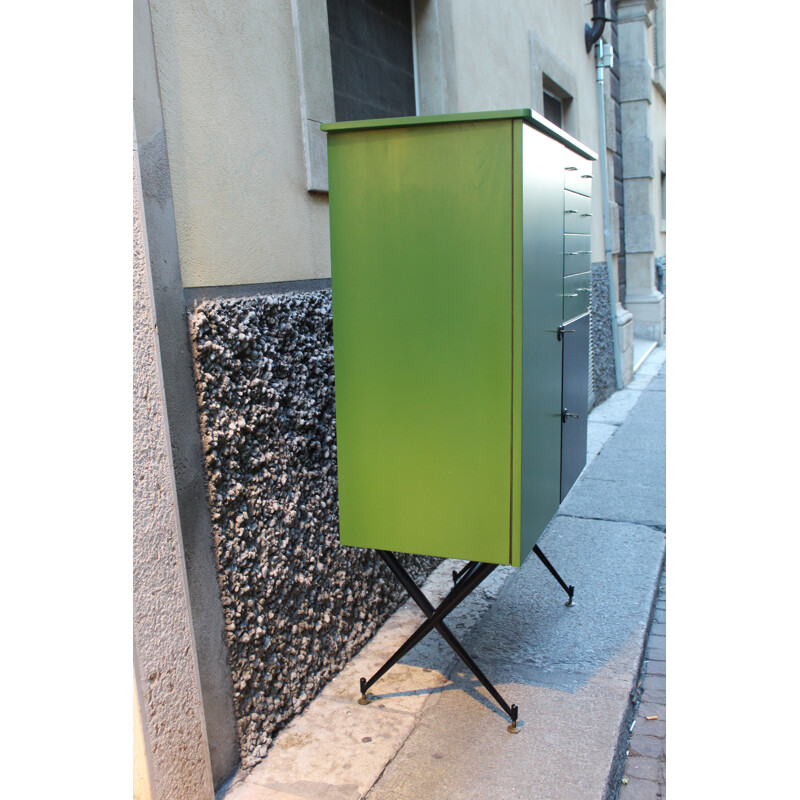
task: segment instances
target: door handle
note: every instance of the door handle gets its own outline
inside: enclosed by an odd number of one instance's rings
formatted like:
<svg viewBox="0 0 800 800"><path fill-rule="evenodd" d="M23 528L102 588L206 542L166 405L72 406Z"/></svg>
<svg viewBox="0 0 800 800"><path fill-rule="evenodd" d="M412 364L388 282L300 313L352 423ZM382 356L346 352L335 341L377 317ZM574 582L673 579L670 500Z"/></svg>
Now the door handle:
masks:
<svg viewBox="0 0 800 800"><path fill-rule="evenodd" d="M566 329L563 324L558 327L557 332L557 337L558 341L562 341L564 334L568 333L575 332L575 329Z"/></svg>
<svg viewBox="0 0 800 800"><path fill-rule="evenodd" d="M575 418L579 418L579 414L570 412L565 408L563 408L561 413L562 423L566 423L567 418L570 417Z"/></svg>

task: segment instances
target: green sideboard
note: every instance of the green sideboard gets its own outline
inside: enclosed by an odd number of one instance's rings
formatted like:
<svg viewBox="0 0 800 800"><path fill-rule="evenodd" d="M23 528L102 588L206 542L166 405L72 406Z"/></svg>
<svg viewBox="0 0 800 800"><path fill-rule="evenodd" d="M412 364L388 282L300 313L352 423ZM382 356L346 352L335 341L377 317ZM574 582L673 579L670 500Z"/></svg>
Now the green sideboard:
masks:
<svg viewBox="0 0 800 800"><path fill-rule="evenodd" d="M591 203L591 169L595 154L529 109L325 124L328 152L340 537L345 545L519 566L529 554L585 463L588 377Z"/></svg>

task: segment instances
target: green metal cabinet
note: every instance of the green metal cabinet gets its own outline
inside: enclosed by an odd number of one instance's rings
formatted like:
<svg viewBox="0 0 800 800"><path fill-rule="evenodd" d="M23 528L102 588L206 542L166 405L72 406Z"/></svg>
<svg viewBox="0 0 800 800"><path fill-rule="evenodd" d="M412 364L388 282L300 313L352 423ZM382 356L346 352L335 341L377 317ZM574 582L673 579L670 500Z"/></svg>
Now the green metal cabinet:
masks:
<svg viewBox="0 0 800 800"><path fill-rule="evenodd" d="M346 545L520 566L553 516L563 495L562 448L572 440L563 430L565 424L582 425L585 460L585 409L565 418L561 383L568 371L564 365L565 315L586 315L588 288L588 252L591 170L592 152L538 115L523 110L324 124L328 137L333 317L339 492L340 538Z"/></svg>

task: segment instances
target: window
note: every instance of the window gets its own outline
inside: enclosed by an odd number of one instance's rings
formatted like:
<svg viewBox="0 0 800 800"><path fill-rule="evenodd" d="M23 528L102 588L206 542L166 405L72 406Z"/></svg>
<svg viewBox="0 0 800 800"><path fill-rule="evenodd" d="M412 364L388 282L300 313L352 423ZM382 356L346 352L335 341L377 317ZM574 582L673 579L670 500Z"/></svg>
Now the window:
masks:
<svg viewBox="0 0 800 800"><path fill-rule="evenodd" d="M543 106L545 118L560 128L563 128L563 111L561 99L545 91L543 94Z"/></svg>
<svg viewBox="0 0 800 800"><path fill-rule="evenodd" d="M542 73L542 95L543 101L542 110L543 116L561 129L571 132L574 122L571 114L572 96L547 75Z"/></svg>
<svg viewBox="0 0 800 800"><path fill-rule="evenodd" d="M411 0L327 0L327 6L335 112L336 121L403 116L414 116L416 112Z"/></svg>

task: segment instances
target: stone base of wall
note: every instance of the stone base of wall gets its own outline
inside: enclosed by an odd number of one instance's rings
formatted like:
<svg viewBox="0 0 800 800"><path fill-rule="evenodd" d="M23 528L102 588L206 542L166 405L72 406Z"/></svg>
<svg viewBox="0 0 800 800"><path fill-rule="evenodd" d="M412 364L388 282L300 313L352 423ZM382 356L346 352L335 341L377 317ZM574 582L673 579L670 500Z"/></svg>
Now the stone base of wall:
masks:
<svg viewBox="0 0 800 800"><path fill-rule="evenodd" d="M300 711L370 638L406 595L374 552L339 545L331 302L329 290L312 292L202 301L189 315L219 577L232 670L242 765L248 769L264 757L276 733ZM403 555L400 559L418 582L428 575L441 559Z"/></svg>

